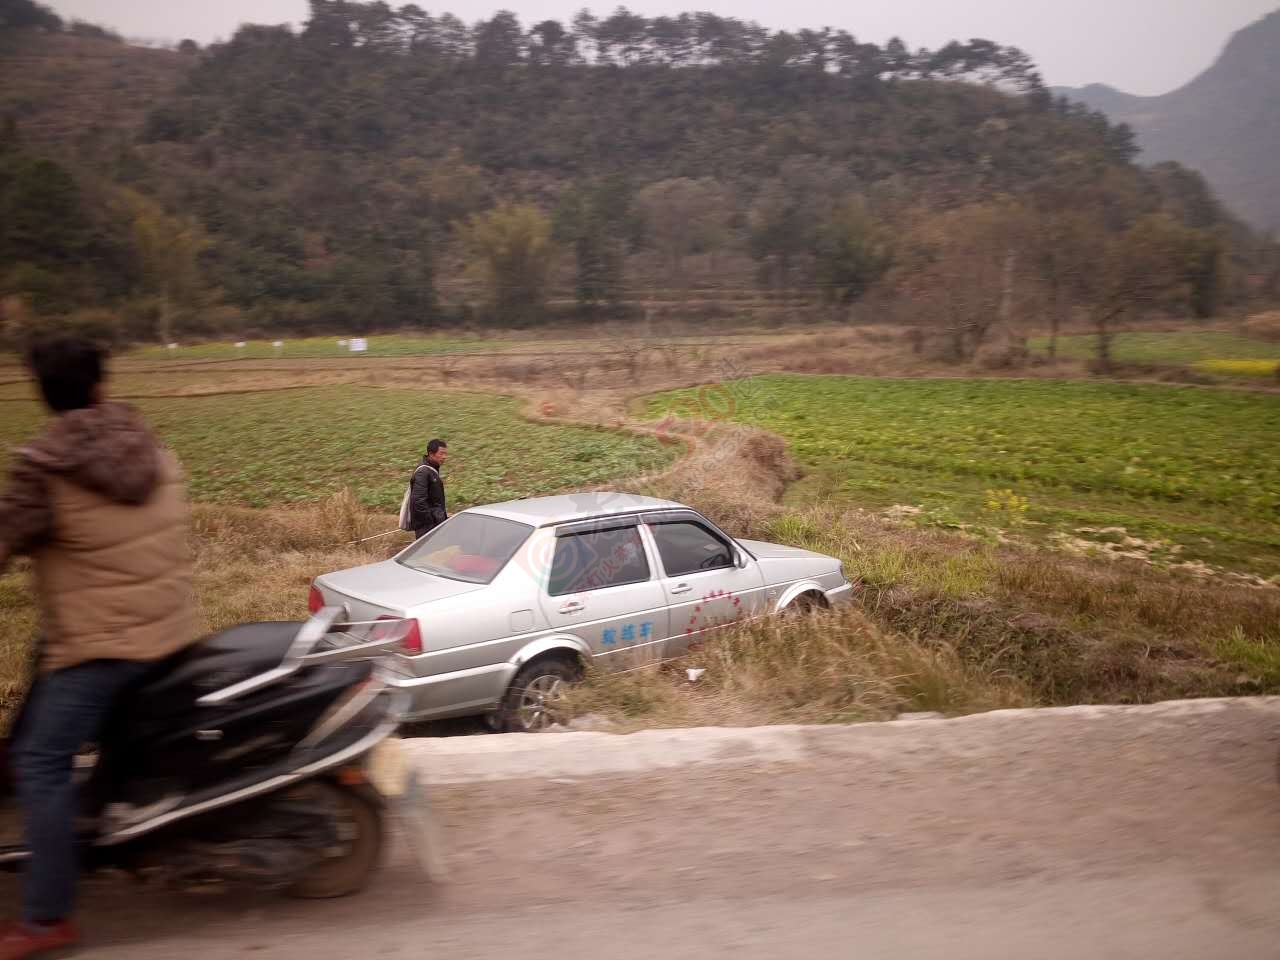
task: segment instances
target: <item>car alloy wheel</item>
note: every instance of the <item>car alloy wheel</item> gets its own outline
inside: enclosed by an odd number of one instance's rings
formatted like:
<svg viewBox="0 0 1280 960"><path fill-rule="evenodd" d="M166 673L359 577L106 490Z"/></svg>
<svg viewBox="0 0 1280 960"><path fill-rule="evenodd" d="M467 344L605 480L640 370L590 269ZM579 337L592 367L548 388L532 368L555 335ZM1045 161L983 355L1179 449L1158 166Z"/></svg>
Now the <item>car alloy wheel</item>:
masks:
<svg viewBox="0 0 1280 960"><path fill-rule="evenodd" d="M544 674L534 678L521 690L518 708L518 714L521 726L528 731L542 730L559 721L564 698L564 681L562 677L552 674Z"/></svg>

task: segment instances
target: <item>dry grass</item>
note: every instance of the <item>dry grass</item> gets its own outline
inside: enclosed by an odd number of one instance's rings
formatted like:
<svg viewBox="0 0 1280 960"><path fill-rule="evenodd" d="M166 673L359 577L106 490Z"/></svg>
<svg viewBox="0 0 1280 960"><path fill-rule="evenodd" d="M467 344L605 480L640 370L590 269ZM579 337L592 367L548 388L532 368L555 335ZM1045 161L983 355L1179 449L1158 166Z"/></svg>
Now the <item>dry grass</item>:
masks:
<svg viewBox="0 0 1280 960"><path fill-rule="evenodd" d="M676 662L636 664L627 672L593 675L571 701L575 712L604 714L623 727L844 721L881 718L919 709L958 714L1003 706L1155 701L1172 698L1280 693L1280 591L1201 577L1136 561L1101 561L949 531L916 527L831 503L793 511L778 506L777 497L794 474L781 440L768 434L716 430L696 439L691 455L651 485L651 492L695 505L737 534L789 543L837 556L861 585L857 608L800 619L776 619L722 632L699 651ZM695 684L685 677L690 666L707 670ZM670 429L687 433L693 425L676 423Z"/></svg>
<svg viewBox="0 0 1280 960"><path fill-rule="evenodd" d="M827 723L887 719L903 712L926 711L961 713L1029 704L1033 701L1016 678L968 661L948 644L914 641L884 631L854 607L838 611L764 620L722 632L679 662L618 673L594 673L570 700L574 712L604 714L623 726L746 725L781 723ZM687 669L705 670L695 682L688 679Z"/></svg>
<svg viewBox="0 0 1280 960"><path fill-rule="evenodd" d="M0 577L0 638L0 735L7 729L7 718L26 687L31 669L31 638L35 635L37 627L36 611L25 587L28 564L24 561L18 563L8 576Z"/></svg>
<svg viewBox="0 0 1280 960"><path fill-rule="evenodd" d="M780 540L834 554L863 582L858 607L801 618L778 618L724 631L679 664L637 664L630 672L592 677L574 699L578 711L605 713L630 726L853 721L924 709L955 713L1018 705L1148 701L1187 696L1280 692L1280 591L1203 581L1130 562L1106 563L971 539L954 533L905 527L871 515L825 506L802 512L781 509L770 499L786 478L787 462L767 436L699 467L697 458L657 482L660 491L708 511L738 533ZM316 573L386 558L405 540L401 535L354 545L348 542L392 526L391 518L367 515L345 491L316 506L274 512L198 505L193 516L198 588L207 630L258 619L294 619L304 616L307 586ZM0 700L10 704L25 686L29 642L37 624L22 568L0 580ZM691 666L707 670L697 683L688 682L683 671Z"/></svg>
<svg viewBox="0 0 1280 960"><path fill-rule="evenodd" d="M686 454L676 465L646 485L653 495L692 504L696 503L728 531L741 536L761 527L783 512L777 502L788 483L796 478L795 466L787 455L784 441L777 436L730 424L720 425L698 436L689 432L694 427L677 422L670 425L668 434L674 441L685 444Z"/></svg>
<svg viewBox="0 0 1280 960"><path fill-rule="evenodd" d="M1023 546L992 543L955 534L904 527L870 515L827 508L782 518L773 533L843 558L847 570L863 578L862 606L878 624L905 637L949 644L969 663L1019 678L1039 703L1140 702L1184 696L1249 694L1277 689L1221 653L1224 639L1238 635L1258 644L1280 646L1280 590L1207 579L1134 561L1101 562Z"/></svg>
<svg viewBox="0 0 1280 960"><path fill-rule="evenodd" d="M951 532L911 527L862 512L825 505L805 511L784 511L761 498L737 514L736 533L797 544L837 556L861 583L857 608L798 619L779 618L725 631L699 651L674 663L642 665L628 673L593 675L571 704L576 711L604 714L623 727L851 721L926 709L955 714L1005 706L1154 701L1199 696L1230 696L1280 692L1280 591L1203 579L1133 561L1100 562L1028 547L990 542ZM734 499L734 490L709 482L681 489L678 472L667 479L667 493L717 515ZM692 684L683 672L693 666L708 671Z"/></svg>
<svg viewBox="0 0 1280 960"><path fill-rule="evenodd" d="M1270 341L1280 341L1280 311L1272 311L1252 315L1242 323L1242 333L1247 336Z"/></svg>

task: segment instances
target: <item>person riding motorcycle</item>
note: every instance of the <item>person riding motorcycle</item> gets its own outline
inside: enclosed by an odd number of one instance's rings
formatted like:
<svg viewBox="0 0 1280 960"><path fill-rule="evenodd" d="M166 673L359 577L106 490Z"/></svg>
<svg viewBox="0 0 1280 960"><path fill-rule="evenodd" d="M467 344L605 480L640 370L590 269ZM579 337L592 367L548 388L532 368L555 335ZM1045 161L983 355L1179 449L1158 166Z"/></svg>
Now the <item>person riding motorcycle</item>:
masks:
<svg viewBox="0 0 1280 960"><path fill-rule="evenodd" d="M0 497L0 574L15 555L31 555L42 633L34 683L11 735L10 759L31 858L24 873L22 918L0 929L0 960L18 960L75 944L78 934L71 920L79 871L74 833L77 795L72 779L74 754L97 737L118 694L154 663L196 642L200 633L188 539L189 512L180 465L132 407L104 399L105 350L82 338L60 337L39 342L27 352L27 363L53 416L40 436L15 452L7 490Z"/></svg>

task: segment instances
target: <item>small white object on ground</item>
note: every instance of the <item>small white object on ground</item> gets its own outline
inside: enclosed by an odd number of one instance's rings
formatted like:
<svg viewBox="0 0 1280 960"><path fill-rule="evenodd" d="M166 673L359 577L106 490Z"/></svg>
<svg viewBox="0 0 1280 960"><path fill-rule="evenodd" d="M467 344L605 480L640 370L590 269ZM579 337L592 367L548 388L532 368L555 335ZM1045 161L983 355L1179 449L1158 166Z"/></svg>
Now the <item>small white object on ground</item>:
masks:
<svg viewBox="0 0 1280 960"><path fill-rule="evenodd" d="M595 713L591 713L573 719L563 727L569 731L584 732L600 731L607 732L614 729L614 724L605 716Z"/></svg>
<svg viewBox="0 0 1280 960"><path fill-rule="evenodd" d="M689 682L697 682L706 672L706 668L688 668L686 671L687 678Z"/></svg>

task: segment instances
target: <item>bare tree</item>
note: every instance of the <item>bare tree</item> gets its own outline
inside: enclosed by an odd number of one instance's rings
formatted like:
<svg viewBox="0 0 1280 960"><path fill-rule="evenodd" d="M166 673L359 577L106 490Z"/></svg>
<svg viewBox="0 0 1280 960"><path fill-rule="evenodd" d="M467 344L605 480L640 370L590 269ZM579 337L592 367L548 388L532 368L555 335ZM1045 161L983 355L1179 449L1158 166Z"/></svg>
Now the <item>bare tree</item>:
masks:
<svg viewBox="0 0 1280 960"><path fill-rule="evenodd" d="M1106 226L1095 216L1068 209L1060 209L1041 214L1028 238L1027 250L1029 258L1043 285L1044 295L1044 310L1048 323L1048 356L1056 360L1058 339L1062 328L1090 271L1097 269L1092 248L1106 232Z"/></svg>
<svg viewBox="0 0 1280 960"><path fill-rule="evenodd" d="M1076 278L1076 293L1087 306L1096 337L1096 366L1101 373L1113 370L1112 346L1117 330L1126 319L1141 312L1187 308L1191 293L1191 272L1200 242L1201 232L1184 226L1165 214L1153 214L1142 218L1121 233L1096 235L1085 252L1092 255Z"/></svg>
<svg viewBox="0 0 1280 960"><path fill-rule="evenodd" d="M1018 286L1031 280L1017 271L1021 261L1018 252L1025 229L1025 211L1011 201L986 204L974 204L933 216L921 215L909 230L896 273L899 288L927 309L927 322L942 328L948 357L957 361L972 358L996 326L1003 325L1011 332L1019 293Z"/></svg>
<svg viewBox="0 0 1280 960"><path fill-rule="evenodd" d="M670 280L683 289L687 289L686 259L694 253L714 251L725 243L733 210L732 198L728 190L713 179L676 178L653 183L643 188L636 197L637 209L643 219L647 241L660 255Z"/></svg>

